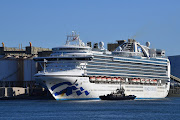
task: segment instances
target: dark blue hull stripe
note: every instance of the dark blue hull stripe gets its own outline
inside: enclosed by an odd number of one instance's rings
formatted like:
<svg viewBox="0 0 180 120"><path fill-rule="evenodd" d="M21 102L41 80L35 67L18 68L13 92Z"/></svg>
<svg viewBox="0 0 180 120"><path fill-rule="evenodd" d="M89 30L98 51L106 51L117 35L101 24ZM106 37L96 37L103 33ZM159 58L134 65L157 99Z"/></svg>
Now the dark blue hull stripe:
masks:
<svg viewBox="0 0 180 120"><path fill-rule="evenodd" d="M63 83L59 83L51 87L51 89L52 91L58 87L64 85L64 84L71 85L73 84L69 82L61 82Z"/></svg>

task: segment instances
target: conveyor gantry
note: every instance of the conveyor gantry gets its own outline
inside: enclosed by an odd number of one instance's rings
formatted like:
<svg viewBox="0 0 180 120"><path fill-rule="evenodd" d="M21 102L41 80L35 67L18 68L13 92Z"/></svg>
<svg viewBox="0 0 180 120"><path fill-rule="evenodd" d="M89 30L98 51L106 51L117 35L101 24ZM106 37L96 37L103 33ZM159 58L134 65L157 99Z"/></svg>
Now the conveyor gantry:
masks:
<svg viewBox="0 0 180 120"><path fill-rule="evenodd" d="M172 75L170 75L170 78L175 81L180 83L180 78L176 77Z"/></svg>

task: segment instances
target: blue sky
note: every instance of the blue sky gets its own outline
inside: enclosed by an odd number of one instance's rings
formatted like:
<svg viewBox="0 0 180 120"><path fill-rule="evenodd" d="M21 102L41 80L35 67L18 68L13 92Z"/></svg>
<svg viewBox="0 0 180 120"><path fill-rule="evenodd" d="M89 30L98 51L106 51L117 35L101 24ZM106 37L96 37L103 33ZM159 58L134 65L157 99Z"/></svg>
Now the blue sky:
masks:
<svg viewBox="0 0 180 120"><path fill-rule="evenodd" d="M145 44L146 40L150 42L152 48L157 48L166 50L166 55L180 55L180 37L180 1L178 0L109 0L43 0L0 0L0 42L4 42L6 47L18 47L21 42L23 46L27 46L31 41L33 46L39 47L50 48L62 45L64 44L66 39L66 35L73 30L75 30L80 33L80 38L85 42L89 41L96 42L104 41L105 44L114 42L117 40L123 39L134 38L142 44Z"/></svg>

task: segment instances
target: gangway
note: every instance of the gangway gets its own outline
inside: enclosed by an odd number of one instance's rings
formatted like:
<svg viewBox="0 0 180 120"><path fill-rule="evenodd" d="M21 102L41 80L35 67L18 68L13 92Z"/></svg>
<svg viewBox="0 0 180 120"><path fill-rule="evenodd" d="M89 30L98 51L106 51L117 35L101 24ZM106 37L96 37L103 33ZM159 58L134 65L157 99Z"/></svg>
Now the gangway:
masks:
<svg viewBox="0 0 180 120"><path fill-rule="evenodd" d="M180 78L176 77L172 75L170 75L170 78L175 81L180 83Z"/></svg>

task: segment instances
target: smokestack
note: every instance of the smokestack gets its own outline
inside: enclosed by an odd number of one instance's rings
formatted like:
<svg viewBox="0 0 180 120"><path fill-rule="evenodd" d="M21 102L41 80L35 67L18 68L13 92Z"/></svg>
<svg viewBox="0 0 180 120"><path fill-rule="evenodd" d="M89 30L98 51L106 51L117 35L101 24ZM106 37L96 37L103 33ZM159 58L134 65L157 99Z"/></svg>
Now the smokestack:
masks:
<svg viewBox="0 0 180 120"><path fill-rule="evenodd" d="M2 42L2 47L4 47L4 42Z"/></svg>
<svg viewBox="0 0 180 120"><path fill-rule="evenodd" d="M32 43L30 42L29 41L30 47L32 47Z"/></svg>

